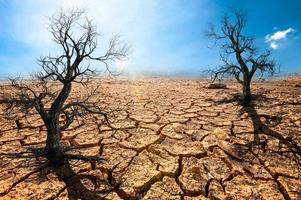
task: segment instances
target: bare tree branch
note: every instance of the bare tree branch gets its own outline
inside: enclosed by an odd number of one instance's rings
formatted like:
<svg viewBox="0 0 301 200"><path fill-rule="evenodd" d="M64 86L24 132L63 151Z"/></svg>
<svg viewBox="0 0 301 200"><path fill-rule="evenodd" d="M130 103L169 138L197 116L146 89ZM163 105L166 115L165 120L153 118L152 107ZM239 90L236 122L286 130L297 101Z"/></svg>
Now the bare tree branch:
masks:
<svg viewBox="0 0 301 200"><path fill-rule="evenodd" d="M111 127L107 115L92 99L93 95L97 95L100 89L98 85L94 88L87 85L97 74L96 69L91 67L90 61L95 61L101 63L110 73L110 63L125 59L128 50L127 46L123 45L119 35L114 35L110 41L107 51L102 55L95 55L95 51L98 45L97 41L98 35L96 28L91 20L85 16L85 12L81 10L73 10L69 12L65 12L61 10L49 18L49 30L52 35L54 41L62 50L62 54L55 56L44 56L37 60L41 67L41 71L34 75L34 80L25 82L15 79L11 80L11 85L14 91L10 97L2 100L6 105L7 114L11 114L13 110L18 109L25 114L34 109L41 117L47 130L47 138L45 150L47 158L53 162L60 162L64 157L60 148L60 142L61 132L67 129L76 119L99 115L105 120L101 121ZM69 98L74 84L80 84L87 93L84 97L76 99ZM64 122L60 123L59 116L64 116Z"/></svg>
<svg viewBox="0 0 301 200"><path fill-rule="evenodd" d="M262 74L266 72L273 74L275 70L276 64L274 60L269 58L272 56L270 51L259 53L257 48L255 47L253 38L243 34L243 31L246 25L247 20L246 16L243 12L239 11L235 11L229 15L225 15L222 19L221 24L220 31L216 31L215 27L211 25L206 33L207 37L213 39L215 44L219 43L222 52L220 56L221 60L224 64L215 70L211 70L212 80L214 81L223 77L234 77L239 83L243 85L243 97L244 101L249 102L251 98L250 84L253 77L256 72L260 72Z"/></svg>

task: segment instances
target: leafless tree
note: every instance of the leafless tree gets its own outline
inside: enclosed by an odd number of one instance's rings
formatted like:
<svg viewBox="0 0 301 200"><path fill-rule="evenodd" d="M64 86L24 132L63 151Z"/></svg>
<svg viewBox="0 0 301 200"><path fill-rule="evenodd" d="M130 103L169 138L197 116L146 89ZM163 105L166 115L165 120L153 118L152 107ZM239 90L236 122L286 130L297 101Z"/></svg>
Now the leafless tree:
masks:
<svg viewBox="0 0 301 200"><path fill-rule="evenodd" d="M99 91L98 86L92 89L91 86L87 87L87 83L91 82L92 78L97 75L95 68L91 66L92 61L102 63L109 71L109 63L125 58L127 51L127 47L121 44L119 36L115 36L110 40L108 50L101 56L94 55L98 45L97 40L98 34L91 20L87 18L84 11L75 10L66 12L61 10L49 18L49 29L55 43L59 46L63 53L57 56L49 56L41 57L38 61L42 69L39 73L35 74L32 81L12 80L11 84L16 93L5 100L7 113L17 108L26 114L33 110L37 112L41 118L47 130L47 135L46 146L43 152L47 159L53 163L59 163L66 158L72 158L75 156L65 154L62 149L60 142L62 131L66 130L74 121L75 119L82 118L88 115L100 115L107 120L107 116L96 103L92 101L92 96ZM73 84L81 84L88 93L82 97L73 98L69 97ZM63 123L58 120L64 115ZM93 158L84 157L89 160ZM57 86L52 87L53 83Z"/></svg>
<svg viewBox="0 0 301 200"><path fill-rule="evenodd" d="M225 77L233 77L242 85L243 89L243 95L242 99L244 103L249 103L251 100L251 91L250 87L251 81L255 73L258 72L262 75L265 71L273 75L276 65L274 60L270 58L271 56L271 51L267 50L261 53L258 48L255 47L253 38L248 36L244 35L243 31L246 25L247 20L246 16L243 12L239 11L235 11L229 15L224 15L222 19L221 24L220 31L215 30L214 26L210 27L206 34L209 38L214 40L216 44L220 44L222 50L220 54L221 60L223 64L215 70L211 71L213 75L213 81Z"/></svg>

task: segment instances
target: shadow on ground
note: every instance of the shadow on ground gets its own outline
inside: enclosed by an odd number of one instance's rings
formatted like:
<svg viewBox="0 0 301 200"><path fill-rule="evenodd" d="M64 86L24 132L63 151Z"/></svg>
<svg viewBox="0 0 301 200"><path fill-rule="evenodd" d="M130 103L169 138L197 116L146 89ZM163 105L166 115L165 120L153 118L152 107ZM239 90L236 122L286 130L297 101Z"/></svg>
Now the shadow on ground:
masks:
<svg viewBox="0 0 301 200"><path fill-rule="evenodd" d="M93 175L93 169L81 166L80 163L81 161L73 162L72 164L67 160L62 164L58 166L54 166L50 164L47 160L39 155L40 149L29 149L25 151L17 153L1 153L1 158L5 159L7 164L11 161L21 159L25 159L26 161L20 162L15 168L21 170L26 168L30 168L30 173L24 177L28 178L28 177L36 173L35 180L30 179L32 181L43 182L48 180L48 175L51 174L56 176L58 180L63 182L65 186L61 189L58 193L51 197L51 199L55 199L62 195L66 197L71 200L84 199L82 200L99 199L106 199L106 195L113 191L113 189L104 177L100 177L96 175ZM19 180L10 187L12 188L16 185L23 180ZM9 192L9 190L3 193L0 193L2 196ZM99 172L96 174L100 174Z"/></svg>
<svg viewBox="0 0 301 200"><path fill-rule="evenodd" d="M294 136L289 136L285 137L281 134L276 131L271 129L271 127L274 127L280 124L283 116L271 116L264 114L258 114L255 108L256 104L262 102L266 102L273 101L273 99L269 98L262 94L253 95L253 101L248 104L244 104L239 94L233 94L230 98L226 98L215 102L217 104L237 103L242 106L240 112L242 114L247 113L251 120L253 125L254 131L254 140L250 141L250 145L259 145L263 148L265 148L267 144L267 141L261 141L260 136L261 135L269 136L279 140L279 145L283 144L287 146L292 152L296 154L301 155L301 147L294 143ZM294 103L286 102L285 105L300 105Z"/></svg>
<svg viewBox="0 0 301 200"><path fill-rule="evenodd" d="M68 193L68 197L70 200L83 199L106 199L105 196L110 190L106 188L107 184L108 183L97 176L89 174L83 174L75 173L72 168L69 162L65 162L62 166L56 167L52 171L58 176L59 180L63 181L65 183L67 192Z"/></svg>

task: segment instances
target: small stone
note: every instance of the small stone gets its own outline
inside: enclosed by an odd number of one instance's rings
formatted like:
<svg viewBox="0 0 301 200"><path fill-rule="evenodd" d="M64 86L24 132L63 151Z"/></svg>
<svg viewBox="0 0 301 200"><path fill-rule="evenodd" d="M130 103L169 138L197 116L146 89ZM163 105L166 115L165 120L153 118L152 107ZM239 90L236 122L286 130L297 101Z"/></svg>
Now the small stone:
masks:
<svg viewBox="0 0 301 200"><path fill-rule="evenodd" d="M205 88L212 89L227 89L227 86L225 84L221 83L213 83L206 85Z"/></svg>

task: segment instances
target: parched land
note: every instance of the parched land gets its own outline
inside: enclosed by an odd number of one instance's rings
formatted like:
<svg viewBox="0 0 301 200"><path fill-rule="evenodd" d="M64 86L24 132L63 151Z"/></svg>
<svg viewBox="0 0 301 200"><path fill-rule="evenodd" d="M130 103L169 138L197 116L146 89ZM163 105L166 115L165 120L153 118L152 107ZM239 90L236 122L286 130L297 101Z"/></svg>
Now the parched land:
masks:
<svg viewBox="0 0 301 200"><path fill-rule="evenodd" d="M227 83L228 89L207 89L203 87L204 83L196 80L141 79L137 80L105 80L101 82L102 95L98 97L97 101L109 115L114 130L105 125L99 125L93 120L79 121L62 134L62 144L67 149L70 145L69 152L84 155L100 155L106 160L102 163L71 161L60 167L51 167L45 158L34 156L33 152L44 145L46 137L45 129L38 115L33 113L26 118L19 116L19 129L16 124L18 118L10 119L3 113L3 104L0 109L0 199L148 199L183 199L187 200L220 199L269 199L273 200L301 199L301 94L301 79L292 79L253 84L252 88L256 98L252 105L244 107L233 100L233 95L240 92L240 86L231 82ZM9 86L1 86L1 92L10 92ZM73 96L80 95L81 91L75 89Z"/></svg>

